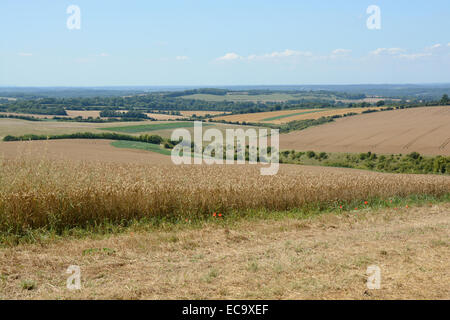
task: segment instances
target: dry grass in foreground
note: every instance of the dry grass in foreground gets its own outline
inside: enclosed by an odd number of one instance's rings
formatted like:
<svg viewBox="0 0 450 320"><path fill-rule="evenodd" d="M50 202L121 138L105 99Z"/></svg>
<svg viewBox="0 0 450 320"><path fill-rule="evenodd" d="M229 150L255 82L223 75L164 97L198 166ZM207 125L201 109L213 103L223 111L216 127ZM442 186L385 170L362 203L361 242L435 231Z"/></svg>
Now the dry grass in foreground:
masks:
<svg viewBox="0 0 450 320"><path fill-rule="evenodd" d="M38 245L29 245L0 249L0 299L253 299L449 299L450 223L450 204L395 210L351 212L338 215L326 214L302 220L284 219L277 221L243 221L229 228L213 223L207 223L200 229L128 233L100 239L64 240ZM81 291L69 291L66 287L68 265L78 265L81 269ZM368 265L378 265L381 269L381 290L368 290L366 286Z"/></svg>
<svg viewBox="0 0 450 320"><path fill-rule="evenodd" d="M122 223L136 219L153 218L180 221L187 219L201 219L210 216L212 212L220 212L224 214L244 212L248 210L269 210L281 211L295 209L312 209L334 207L345 203L398 196L421 195L441 196L450 193L450 177L427 175L399 175L330 168L314 168L283 164L276 176L260 176L259 166L251 165L214 166L134 165L89 162L34 160L17 160L6 160L0 163L0 232L12 234L26 234L30 230L40 228L60 232L68 228L90 226L107 221L111 223Z"/></svg>

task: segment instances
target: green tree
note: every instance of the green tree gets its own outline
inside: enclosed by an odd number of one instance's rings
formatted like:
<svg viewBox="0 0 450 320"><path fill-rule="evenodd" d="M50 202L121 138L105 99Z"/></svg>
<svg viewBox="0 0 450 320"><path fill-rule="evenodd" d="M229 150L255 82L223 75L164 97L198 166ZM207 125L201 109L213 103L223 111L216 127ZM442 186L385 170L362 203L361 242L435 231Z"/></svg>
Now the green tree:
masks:
<svg viewBox="0 0 450 320"><path fill-rule="evenodd" d="M450 100L447 94L444 94L440 102L440 104L444 105L448 105L450 104Z"/></svg>

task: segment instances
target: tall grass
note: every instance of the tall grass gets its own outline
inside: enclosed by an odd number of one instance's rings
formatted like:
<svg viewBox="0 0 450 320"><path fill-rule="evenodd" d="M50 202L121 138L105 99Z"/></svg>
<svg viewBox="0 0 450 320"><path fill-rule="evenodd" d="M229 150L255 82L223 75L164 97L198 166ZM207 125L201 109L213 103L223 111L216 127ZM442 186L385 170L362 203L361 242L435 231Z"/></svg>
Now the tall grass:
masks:
<svg viewBox="0 0 450 320"><path fill-rule="evenodd" d="M59 232L68 228L90 226L103 223L120 223L143 218L162 218L166 219L189 218L203 218L214 212L223 213L257 209L282 211L311 206L326 206L355 201L396 196L421 195L441 196L450 192L450 176L398 175L329 168L311 168L292 165L281 166L279 173L274 176L261 176L257 165L212 166L133 165L84 162L37 160L24 159L0 161L0 232L19 234L38 228L50 229Z"/></svg>

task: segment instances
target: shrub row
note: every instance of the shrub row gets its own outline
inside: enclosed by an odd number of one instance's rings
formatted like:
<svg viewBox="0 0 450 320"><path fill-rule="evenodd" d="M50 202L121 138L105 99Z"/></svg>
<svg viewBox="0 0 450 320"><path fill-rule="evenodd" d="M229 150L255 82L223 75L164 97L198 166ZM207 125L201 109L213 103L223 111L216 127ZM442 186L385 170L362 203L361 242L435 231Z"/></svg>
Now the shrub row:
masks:
<svg viewBox="0 0 450 320"><path fill-rule="evenodd" d="M100 139L117 140L121 140L143 142L154 144L161 144L164 140L161 136L157 135L146 135L134 136L122 134L105 132L107 133L95 133L85 132L83 133L64 134L56 135L37 135L31 134L20 136L16 136L8 135L3 138L3 141L7 142L12 141L42 140L69 139Z"/></svg>

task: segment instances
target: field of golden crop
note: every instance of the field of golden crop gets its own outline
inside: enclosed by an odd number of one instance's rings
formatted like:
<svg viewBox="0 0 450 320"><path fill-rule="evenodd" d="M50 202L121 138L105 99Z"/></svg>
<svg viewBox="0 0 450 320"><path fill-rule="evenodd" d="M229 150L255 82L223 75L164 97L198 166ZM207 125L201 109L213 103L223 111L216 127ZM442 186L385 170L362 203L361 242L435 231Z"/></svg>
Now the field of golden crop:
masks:
<svg viewBox="0 0 450 320"><path fill-rule="evenodd" d="M67 115L70 117L76 117L80 116L83 118L88 118L90 117L95 118L100 117L100 111L98 110L91 110L87 111L81 110L66 110Z"/></svg>
<svg viewBox="0 0 450 320"><path fill-rule="evenodd" d="M372 152L388 154L399 153L406 154L414 151L428 155L450 155L450 107L445 105L440 107L423 107L379 112L366 114L338 119L334 122L329 123L299 131L295 131L281 136L280 141L281 149L309 150L331 152Z"/></svg>
<svg viewBox="0 0 450 320"><path fill-rule="evenodd" d="M183 116L190 117L195 114L195 115L200 116L204 116L208 114L211 115L216 115L225 113L229 113L231 112L215 111L180 111L180 112Z"/></svg>
<svg viewBox="0 0 450 320"><path fill-rule="evenodd" d="M215 118L215 120L222 120L234 122L260 122L278 124L286 123L291 121L298 120L317 119L323 117L338 115L343 115L349 113L361 113L368 108L343 108L341 109L326 109L322 110L318 109L305 109L287 110L267 112L240 114L228 115ZM379 109L382 107L375 107L369 109Z"/></svg>
<svg viewBox="0 0 450 320"><path fill-rule="evenodd" d="M439 196L450 192L450 177L427 175L399 175L330 168L307 167L283 164L276 176L261 176L258 165L209 166L193 166L121 164L98 162L58 161L24 159L4 160L0 164L0 231L6 231L20 234L30 229L45 228L60 230L71 227L92 225L107 220L113 223L144 218L163 218L177 220L204 218L214 212L230 213L251 210L286 210L316 206L327 207L356 200L423 194Z"/></svg>

